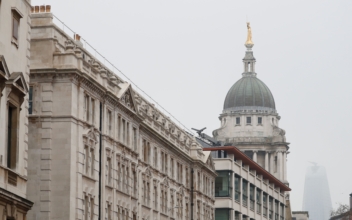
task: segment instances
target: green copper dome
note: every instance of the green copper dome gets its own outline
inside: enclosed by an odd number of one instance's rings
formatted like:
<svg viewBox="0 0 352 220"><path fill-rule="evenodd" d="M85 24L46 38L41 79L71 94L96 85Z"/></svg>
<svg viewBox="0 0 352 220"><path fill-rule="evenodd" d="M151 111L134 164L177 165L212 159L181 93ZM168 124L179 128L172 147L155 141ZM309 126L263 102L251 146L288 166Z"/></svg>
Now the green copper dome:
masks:
<svg viewBox="0 0 352 220"><path fill-rule="evenodd" d="M253 51L252 50L253 44L246 44L247 50L243 59L244 67L243 77L234 84L229 90L225 99L224 106L224 112L248 111L272 112L276 112L275 103L273 96L271 92L267 86L260 80L256 77L255 66L256 60L253 55Z"/></svg>
<svg viewBox="0 0 352 220"><path fill-rule="evenodd" d="M268 110L270 111L275 110L275 102L272 94L268 87L260 80L254 76L244 76L233 85L230 89L225 99L224 106L224 111L251 110Z"/></svg>

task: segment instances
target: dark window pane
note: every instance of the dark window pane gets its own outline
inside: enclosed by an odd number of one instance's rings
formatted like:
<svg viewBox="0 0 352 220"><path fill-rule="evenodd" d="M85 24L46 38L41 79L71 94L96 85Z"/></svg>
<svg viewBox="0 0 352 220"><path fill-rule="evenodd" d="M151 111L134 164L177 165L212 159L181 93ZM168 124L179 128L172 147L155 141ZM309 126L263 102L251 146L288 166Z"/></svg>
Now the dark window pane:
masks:
<svg viewBox="0 0 352 220"><path fill-rule="evenodd" d="M258 117L258 124L262 124L262 117Z"/></svg>
<svg viewBox="0 0 352 220"><path fill-rule="evenodd" d="M216 209L215 212L215 219L218 220L229 220L230 218L230 210L228 209Z"/></svg>
<svg viewBox="0 0 352 220"><path fill-rule="evenodd" d="M251 124L251 117L247 117L246 120L247 124Z"/></svg>
<svg viewBox="0 0 352 220"><path fill-rule="evenodd" d="M215 181L215 196L218 197L231 197L231 184L229 183L233 182L231 180L231 172L227 171L219 171Z"/></svg>
<svg viewBox="0 0 352 220"><path fill-rule="evenodd" d="M236 117L236 124L239 125L240 123L240 117Z"/></svg>
<svg viewBox="0 0 352 220"><path fill-rule="evenodd" d="M32 99L33 95L33 87L30 87L29 90L29 109L28 107L29 114L32 114L33 106L33 97Z"/></svg>
<svg viewBox="0 0 352 220"><path fill-rule="evenodd" d="M18 39L18 31L19 23L19 19L18 19L14 17L13 18L13 39L14 37L17 41Z"/></svg>

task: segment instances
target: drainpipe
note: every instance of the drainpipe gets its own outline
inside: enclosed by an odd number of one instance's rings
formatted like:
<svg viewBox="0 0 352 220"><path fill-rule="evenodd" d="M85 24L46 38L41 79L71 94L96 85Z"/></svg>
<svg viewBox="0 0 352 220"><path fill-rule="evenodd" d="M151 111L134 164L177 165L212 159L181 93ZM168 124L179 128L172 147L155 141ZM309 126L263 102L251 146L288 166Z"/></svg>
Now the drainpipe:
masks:
<svg viewBox="0 0 352 220"><path fill-rule="evenodd" d="M191 201L191 220L195 219L193 217L193 216L194 212L193 214L194 210L193 212L194 208L194 204L193 199L194 201L193 197L194 191L194 170L192 167L191 172L191 193L190 197Z"/></svg>
<svg viewBox="0 0 352 220"><path fill-rule="evenodd" d="M98 201L99 199L98 208L99 208L98 213L98 219L100 220L101 218L101 194L102 180L101 176L102 162L102 104L100 101L99 114L99 194Z"/></svg>

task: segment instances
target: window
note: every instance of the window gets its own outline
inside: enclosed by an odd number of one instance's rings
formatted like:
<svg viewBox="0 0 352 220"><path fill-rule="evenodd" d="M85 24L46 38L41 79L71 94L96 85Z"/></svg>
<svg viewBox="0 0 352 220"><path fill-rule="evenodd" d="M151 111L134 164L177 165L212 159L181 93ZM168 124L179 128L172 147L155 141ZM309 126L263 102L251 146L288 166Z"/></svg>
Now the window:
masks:
<svg viewBox="0 0 352 220"><path fill-rule="evenodd" d="M253 210L254 210L255 196L255 189L254 185L250 184L250 209Z"/></svg>
<svg viewBox="0 0 352 220"><path fill-rule="evenodd" d="M150 155L150 143L148 141L144 140L143 141L143 148L142 146L143 154L143 161L147 163L151 162L149 161Z"/></svg>
<svg viewBox="0 0 352 220"><path fill-rule="evenodd" d="M227 220L231 218L231 210L226 208L218 209L219 208L215 209L215 219L223 220Z"/></svg>
<svg viewBox="0 0 352 220"><path fill-rule="evenodd" d="M126 130L127 128L126 135L126 139L127 141L126 142L127 146L130 146L130 125L128 121L127 123L127 125Z"/></svg>
<svg viewBox="0 0 352 220"><path fill-rule="evenodd" d="M111 137L112 133L112 115L111 111L108 110L107 113L107 123L108 129L107 127L108 131L108 135L110 135Z"/></svg>
<svg viewBox="0 0 352 220"><path fill-rule="evenodd" d="M136 152L137 148L137 142L138 144L137 140L138 142L137 135L137 128L133 127L133 147Z"/></svg>
<svg viewBox="0 0 352 220"><path fill-rule="evenodd" d="M107 185L112 185L112 169L111 158L108 157L107 159L106 166L106 171L107 173L106 172Z"/></svg>
<svg viewBox="0 0 352 220"><path fill-rule="evenodd" d="M262 117L258 117L258 124L261 125L262 123Z"/></svg>
<svg viewBox="0 0 352 220"><path fill-rule="evenodd" d="M88 95L85 95L84 102L85 113L86 119L87 122L90 123L94 124L95 108L95 101L92 97L91 99Z"/></svg>
<svg viewBox="0 0 352 220"><path fill-rule="evenodd" d="M118 130L117 128L118 132L118 140L121 140L121 117L122 116L118 115L118 123L117 121L118 125Z"/></svg>
<svg viewBox="0 0 352 220"><path fill-rule="evenodd" d="M20 20L22 17L20 13L17 9L13 8L12 11L12 38L15 43L18 44L19 36L19 32Z"/></svg>
<svg viewBox="0 0 352 220"><path fill-rule="evenodd" d="M157 204L158 206L157 201L157 195L158 197L157 191L157 187L155 183L154 188L154 208L157 209L158 208Z"/></svg>
<svg viewBox="0 0 352 220"><path fill-rule="evenodd" d="M247 124L251 124L251 117L246 117L246 122Z"/></svg>
<svg viewBox="0 0 352 220"><path fill-rule="evenodd" d="M126 122L123 118L122 121L122 134L123 138L122 136L122 142L125 143L126 143Z"/></svg>
<svg viewBox="0 0 352 220"><path fill-rule="evenodd" d="M275 200L275 220L278 220L279 216L278 214L279 210L279 205L278 201Z"/></svg>
<svg viewBox="0 0 352 220"><path fill-rule="evenodd" d="M157 149L158 148L154 147L154 161L153 159L154 163L154 167L157 168L158 160L158 156Z"/></svg>
<svg viewBox="0 0 352 220"><path fill-rule="evenodd" d="M29 101L28 114L32 114L33 108L33 86L30 86L29 89Z"/></svg>
<svg viewBox="0 0 352 220"><path fill-rule="evenodd" d="M261 191L258 189L257 188L256 195L257 208L256 210L258 214L261 214L261 200L262 202L261 195Z"/></svg>
<svg viewBox="0 0 352 220"><path fill-rule="evenodd" d="M137 182L137 175L135 167L132 172L133 182L133 190L132 194L136 197L137 197L137 185L138 187Z"/></svg>
<svg viewBox="0 0 352 220"><path fill-rule="evenodd" d="M248 182L245 180L243 180L242 183L242 205L246 207L247 207L248 199Z"/></svg>
<svg viewBox="0 0 352 220"><path fill-rule="evenodd" d="M174 159L172 158L171 157L170 164L171 162L170 166L171 168L170 167L171 171L171 178L174 178ZM177 165L178 166L178 162ZM178 169L178 167L176 168ZM177 171L178 174L178 170Z"/></svg>
<svg viewBox="0 0 352 220"><path fill-rule="evenodd" d="M268 208L268 204L267 199L268 197L266 193L263 193L263 214L265 218L267 215Z"/></svg>
<svg viewBox="0 0 352 220"><path fill-rule="evenodd" d="M7 141L7 167L11 169L15 169L16 168L17 160L17 152L18 132L18 119L19 121L18 112L18 108L13 105L10 103L8 103L8 120Z"/></svg>
<svg viewBox="0 0 352 220"><path fill-rule="evenodd" d="M236 125L240 125L240 117L236 117Z"/></svg>
<svg viewBox="0 0 352 220"><path fill-rule="evenodd" d="M284 205L282 204L280 204L280 220L284 220Z"/></svg>
<svg viewBox="0 0 352 220"><path fill-rule="evenodd" d="M231 197L232 191L231 183L232 183L231 179L232 173L231 175L231 171L218 171L217 173L218 175L215 180L215 196L218 197Z"/></svg>
<svg viewBox="0 0 352 220"><path fill-rule="evenodd" d="M240 177L236 175L235 176L235 183L234 181L235 187L235 201L240 202L241 189L240 186L241 188L240 183Z"/></svg>
<svg viewBox="0 0 352 220"><path fill-rule="evenodd" d="M269 220L273 220L273 198L271 197L269 197Z"/></svg>
<svg viewBox="0 0 352 220"><path fill-rule="evenodd" d="M112 212L111 208L111 204L107 203L107 213L106 214L107 220L112 220L112 217L111 210Z"/></svg>

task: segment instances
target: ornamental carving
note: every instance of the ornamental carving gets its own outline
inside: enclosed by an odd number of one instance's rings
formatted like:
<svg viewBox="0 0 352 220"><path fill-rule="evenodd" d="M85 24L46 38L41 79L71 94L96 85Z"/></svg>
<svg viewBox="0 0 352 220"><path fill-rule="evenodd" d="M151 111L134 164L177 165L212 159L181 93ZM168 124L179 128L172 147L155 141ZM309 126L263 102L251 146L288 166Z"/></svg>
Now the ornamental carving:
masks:
<svg viewBox="0 0 352 220"><path fill-rule="evenodd" d="M129 90L127 90L125 94L121 97L121 102L126 106L134 111L135 111L135 106L134 108L133 100L131 95L131 91Z"/></svg>

